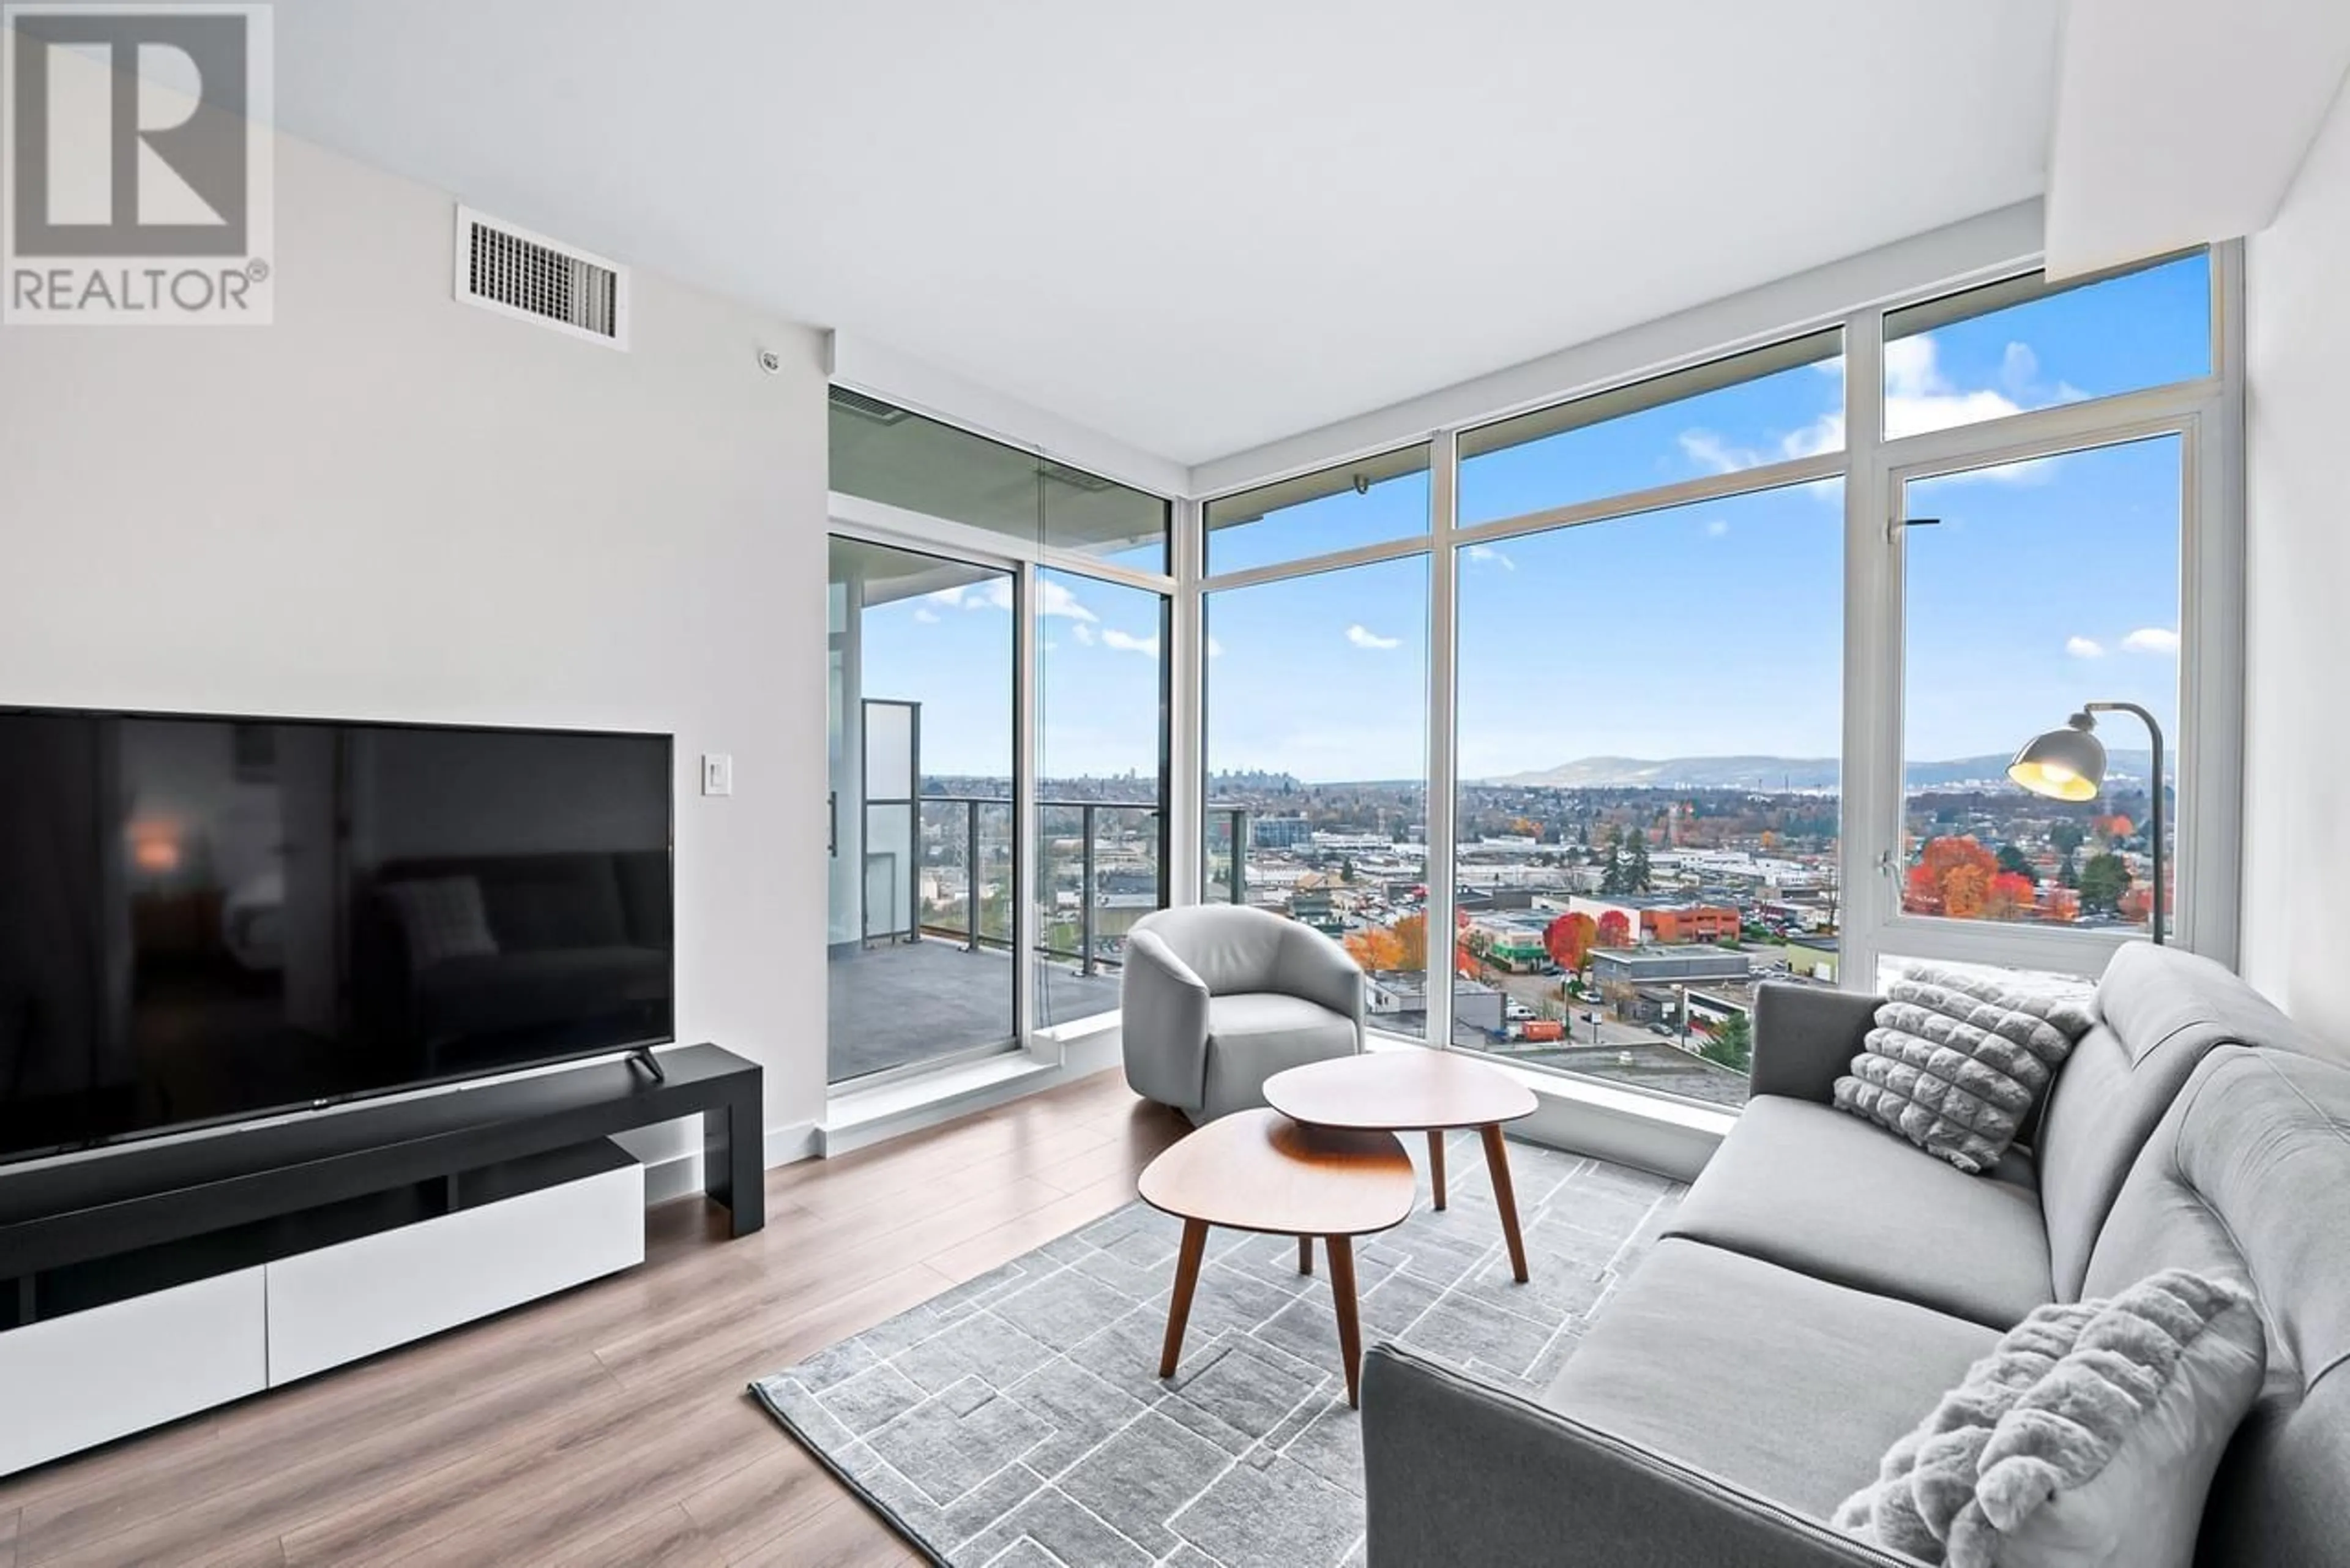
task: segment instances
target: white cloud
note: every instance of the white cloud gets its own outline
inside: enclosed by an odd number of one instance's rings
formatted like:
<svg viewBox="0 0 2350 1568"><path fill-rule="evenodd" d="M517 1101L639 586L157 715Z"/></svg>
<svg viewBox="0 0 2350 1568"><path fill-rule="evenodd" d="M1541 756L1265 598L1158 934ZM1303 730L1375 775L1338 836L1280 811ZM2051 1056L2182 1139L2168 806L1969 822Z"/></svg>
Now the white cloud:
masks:
<svg viewBox="0 0 2350 1568"><path fill-rule="evenodd" d="M1223 651L1222 644L1211 636L1207 639L1206 647L1208 657L1212 658L1221 657Z"/></svg>
<svg viewBox="0 0 2350 1568"><path fill-rule="evenodd" d="M1841 451L1845 443L1845 420L1841 410L1825 413L1811 423L1779 438L1775 446L1767 449L1735 444L1703 428L1685 431L1676 438L1686 458L1713 473L1730 473L1777 462L1798 460Z"/></svg>
<svg viewBox="0 0 2350 1568"><path fill-rule="evenodd" d="M917 605L912 613L912 618L918 622L929 624L938 623L941 618L935 611L923 605Z"/></svg>
<svg viewBox="0 0 2350 1568"><path fill-rule="evenodd" d="M2103 646L2095 640L2083 636L2075 635L2067 638L2064 647L2066 653L2074 658L2090 659L2103 658L2106 650Z"/></svg>
<svg viewBox="0 0 2350 1568"><path fill-rule="evenodd" d="M1347 640L1357 648L1378 650L1390 650L1401 646L1400 639L1378 636L1359 624L1348 626L1346 634Z"/></svg>
<svg viewBox="0 0 2350 1568"><path fill-rule="evenodd" d="M1159 649L1159 641L1157 636L1137 637L1113 628L1105 629L1099 634L1102 646L1114 650L1135 652L1155 657Z"/></svg>
<svg viewBox="0 0 2350 1568"><path fill-rule="evenodd" d="M2015 397L2025 397L2036 379L2039 367L2036 355L2030 346L2019 341L2012 341L2006 345L2003 352L2001 377L2002 385Z"/></svg>
<svg viewBox="0 0 2350 1568"><path fill-rule="evenodd" d="M1514 562L1510 556L1489 545L1478 545L1470 547L1465 554L1468 561L1473 564L1497 566L1507 572L1516 570Z"/></svg>
<svg viewBox="0 0 2350 1568"><path fill-rule="evenodd" d="M1096 639L1096 634L1092 627L1083 622L1078 622L1071 628L1072 633L1078 644L1089 646L1093 645Z"/></svg>
<svg viewBox="0 0 2350 1568"><path fill-rule="evenodd" d="M2022 412L2023 405L2001 391L1987 388L1961 390L1939 369L1938 346L1931 333L1923 333L1887 341L1884 346L1886 435L1894 438L1968 424ZM2002 375L2026 363L2036 371L2037 361L2027 345L2012 344L2003 357Z"/></svg>
<svg viewBox="0 0 2350 1568"><path fill-rule="evenodd" d="M1682 431L1677 440L1684 453L1690 461L1714 473L1727 473L1758 466L1769 460L1754 449L1734 446L1711 431L1698 429Z"/></svg>
<svg viewBox="0 0 2350 1568"><path fill-rule="evenodd" d="M991 576L983 582L937 590L923 597L932 602L975 610L986 608L1009 612L1013 606L1013 590L1009 577ZM1038 607L1041 615L1080 622L1097 622L1099 618L1083 606L1066 586L1048 579L1039 580Z"/></svg>
<svg viewBox="0 0 2350 1568"><path fill-rule="evenodd" d="M1959 388L1939 367L1937 343L1931 334L1918 334L1884 344L1884 426L1887 439L1956 427L2083 399L2088 394L2061 380L2051 386L2039 382L2039 360L2028 343L2007 344L1999 373L2000 388ZM1759 445L1742 445L1700 427L1682 431L1677 440L1686 458L1709 472L1726 473L1844 451L1846 444L1846 418L1840 407L1793 431ZM2046 479L2053 458L1974 471L1964 476L2027 484ZM1845 367L1840 358L1817 363L1814 369L1840 379Z"/></svg>
<svg viewBox="0 0 2350 1568"><path fill-rule="evenodd" d="M1096 622L1099 618L1080 604L1066 585L1040 576L1038 583L1038 607L1043 616L1063 618L1080 622ZM990 588L1001 593L1004 600L1004 607L1009 607L1010 587L1004 578L991 579Z"/></svg>
<svg viewBox="0 0 2350 1568"><path fill-rule="evenodd" d="M2176 657L2179 647L2179 635L2176 630L2161 628L2140 628L2131 631L2122 640L2122 647L2129 651L2145 654Z"/></svg>
<svg viewBox="0 0 2350 1568"><path fill-rule="evenodd" d="M1706 523L1705 529L1707 535L1713 538L1725 537L1731 528L1728 519L1721 517L1713 517Z"/></svg>

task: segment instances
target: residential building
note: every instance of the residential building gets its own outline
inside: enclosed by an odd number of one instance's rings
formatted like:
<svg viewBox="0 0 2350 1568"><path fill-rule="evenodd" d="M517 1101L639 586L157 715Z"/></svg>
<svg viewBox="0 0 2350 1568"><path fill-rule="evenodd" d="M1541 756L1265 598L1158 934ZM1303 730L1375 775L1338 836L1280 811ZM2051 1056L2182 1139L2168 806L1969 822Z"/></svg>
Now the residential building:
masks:
<svg viewBox="0 0 2350 1568"><path fill-rule="evenodd" d="M1615 917L1638 940L1665 945L1688 942L1711 942L1736 940L1742 929L1742 913L1735 905L1691 900L1661 894L1631 895L1575 895L1567 900L1567 912L1584 915L1597 924Z"/></svg>

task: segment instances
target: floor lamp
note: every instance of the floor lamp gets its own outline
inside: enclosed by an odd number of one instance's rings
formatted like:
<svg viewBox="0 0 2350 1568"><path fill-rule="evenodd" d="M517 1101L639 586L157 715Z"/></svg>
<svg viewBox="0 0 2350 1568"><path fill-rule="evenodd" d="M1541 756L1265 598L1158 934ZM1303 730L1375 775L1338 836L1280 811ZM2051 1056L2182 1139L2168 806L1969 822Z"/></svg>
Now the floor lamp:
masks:
<svg viewBox="0 0 2350 1568"><path fill-rule="evenodd" d="M2149 834L2152 884L2150 905L2151 938L2158 944L2165 941L2166 908L2165 879L2164 742L2162 730L2152 713L2140 705L2123 701L2092 701L2067 722L2066 727L2044 732L2022 746L2008 768L2010 779L2033 794L2072 803L2095 799L2102 791L2106 763L2106 750L2095 733L2096 712L2118 711L2133 713L2146 724L2152 740L2151 810Z"/></svg>

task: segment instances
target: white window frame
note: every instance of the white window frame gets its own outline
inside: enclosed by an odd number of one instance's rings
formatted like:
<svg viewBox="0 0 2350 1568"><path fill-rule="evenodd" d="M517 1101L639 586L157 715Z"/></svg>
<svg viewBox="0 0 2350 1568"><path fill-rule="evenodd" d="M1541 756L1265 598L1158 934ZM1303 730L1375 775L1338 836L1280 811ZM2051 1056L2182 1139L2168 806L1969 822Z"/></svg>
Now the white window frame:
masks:
<svg viewBox="0 0 2350 1568"><path fill-rule="evenodd" d="M1170 903L1200 902L1205 826L1206 596L1425 553L1430 557L1427 760L1430 931L1450 932L1455 907L1457 554L1466 546L1830 477L1843 478L1846 514L1839 984L1867 990L1883 957L1933 957L2095 973L2126 935L1900 915L1902 581L1898 510L1907 479L2158 433L2183 438L2181 729L2194 740L2180 749L2178 944L2232 964L2238 944L2244 653L2242 250L2233 242L2210 247L2212 373L2195 380L1887 441L1882 433L1883 325L1887 312L2033 271L2036 256L1930 279L1844 311L1779 323L1773 329L1412 432L1395 431L1221 486L1170 499L1169 572L1147 572L834 493L834 531L909 547L1014 563L1022 604L1034 603L1035 571L1045 566L1170 595ZM1840 326L1846 391L1845 450L1461 526L1457 516L1461 431ZM1207 576L1205 504L1424 442L1429 450L1430 525L1425 534ZM1688 1131L1701 1116L1691 1102L1545 1069L1540 1075L1635 1120L1644 1101L1657 1127ZM1021 756L1032 759L1024 805L1034 832L1035 618L1020 617ZM1452 987L1430 975L1427 1044L1451 1048ZM1024 853L1019 868L1022 951L1035 947L1034 868ZM1018 992L1022 1047L1058 1061L1058 1044L1040 1040L1027 986ZM1003 436L912 400L889 400L1003 443Z"/></svg>
<svg viewBox="0 0 2350 1568"><path fill-rule="evenodd" d="M1188 887L1181 877L1186 813L1197 823L1198 790L1188 763L1182 667L1184 598L1177 577L1046 545L1042 542L833 490L827 496L829 535L941 556L1014 575L1014 1033L1002 1043L977 1046L829 1086L832 1097L948 1073L979 1060L1016 1051L1046 1068L1063 1065L1072 1043L1116 1014L1045 1023L1032 965L1042 936L1036 896L1039 811L1038 744L1042 691L1038 573L1048 570L1151 592L1170 599L1172 646L1161 653L1173 666L1168 753L1170 905L1197 900L1196 869ZM927 418L1047 461L1066 461L1044 449L1024 446L992 431L898 399L888 400ZM1170 504L1170 559L1181 561L1187 514L1196 516L1196 507L1125 481L1118 483Z"/></svg>
<svg viewBox="0 0 2350 1568"><path fill-rule="evenodd" d="M1900 502L1907 479L2154 435L2178 434L2183 441L2181 731L2176 786L2181 800L2176 944L2233 964L2239 919L2243 616L2241 245L2232 243L2210 249L2211 373L2189 381L1888 440L1882 433L1885 317L1907 306L2032 272L2037 260L1923 285L1833 317L1792 323L1779 332L1573 390L1578 400L1835 327L1842 327L1846 390L1845 450L1554 507L1463 527L1457 522L1460 432L1560 399L1542 400L1250 480L1194 499L1192 533L1206 503L1426 441L1430 455L1430 527L1429 533L1206 577L1197 536L1176 559L1181 605L1191 603L1190 640L1177 650L1197 677L1201 666L1199 601L1212 593L1427 553L1430 557L1428 725L1429 923L1431 933L1451 929L1457 885L1457 552L1476 545L1829 478L1843 479L1846 518L1839 985L1870 991L1882 957L1932 957L2095 974L2128 934L1902 916L1898 903L1902 857L1902 602ZM1430 975L1427 1044L1451 1049L1452 987ZM1686 1109L1692 1102L1563 1073L1556 1075ZM1179 719L1204 746L1197 707ZM1198 840L1181 857L1198 871ZM1191 774L1204 785L1204 755Z"/></svg>

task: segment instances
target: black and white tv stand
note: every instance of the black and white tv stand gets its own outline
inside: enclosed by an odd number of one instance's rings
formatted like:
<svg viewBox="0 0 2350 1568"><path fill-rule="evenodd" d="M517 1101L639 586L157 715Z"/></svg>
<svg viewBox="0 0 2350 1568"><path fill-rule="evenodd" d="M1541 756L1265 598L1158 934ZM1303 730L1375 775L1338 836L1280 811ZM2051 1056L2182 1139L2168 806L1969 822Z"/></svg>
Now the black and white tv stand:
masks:
<svg viewBox="0 0 2350 1568"><path fill-rule="evenodd" d="M632 1058L309 1116L210 1137L133 1146L100 1158L0 1172L0 1476L322 1371L642 1262L644 1169L610 1135L700 1115L707 1195L729 1210L736 1237L764 1225L761 1068L711 1044L666 1052L650 1077Z"/></svg>

